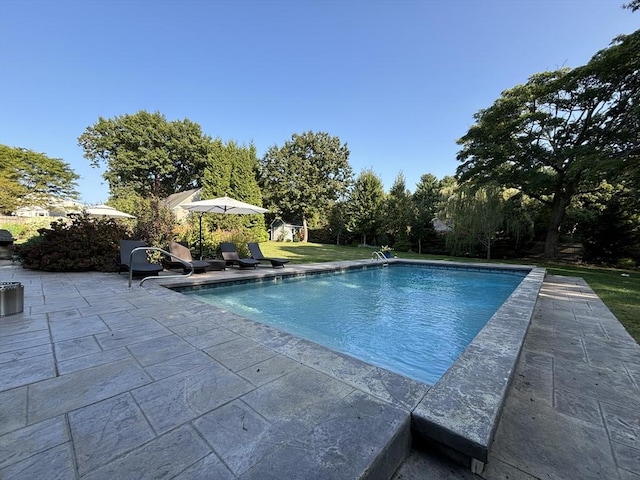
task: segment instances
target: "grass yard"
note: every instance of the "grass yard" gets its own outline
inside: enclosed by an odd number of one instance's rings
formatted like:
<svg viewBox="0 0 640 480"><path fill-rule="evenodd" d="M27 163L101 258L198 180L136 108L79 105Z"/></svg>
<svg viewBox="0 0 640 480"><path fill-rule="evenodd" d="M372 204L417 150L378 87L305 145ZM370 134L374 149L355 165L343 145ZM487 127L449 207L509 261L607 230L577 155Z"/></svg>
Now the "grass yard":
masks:
<svg viewBox="0 0 640 480"><path fill-rule="evenodd" d="M603 301L638 343L640 343L640 272L615 269L580 266L573 266L550 263L537 263L536 265L547 269L549 274L583 278ZM288 258L293 263L309 263L344 260L371 259L372 249L322 244L302 243L265 242L260 244L262 250L265 256ZM451 260L467 262L486 262L486 260L430 255L423 255L412 253L402 253L398 255L403 258L436 260ZM518 262L511 261L508 263L518 263L531 264L531 261L525 260ZM495 263L505 263L496 259ZM625 272L629 277L621 276Z"/></svg>

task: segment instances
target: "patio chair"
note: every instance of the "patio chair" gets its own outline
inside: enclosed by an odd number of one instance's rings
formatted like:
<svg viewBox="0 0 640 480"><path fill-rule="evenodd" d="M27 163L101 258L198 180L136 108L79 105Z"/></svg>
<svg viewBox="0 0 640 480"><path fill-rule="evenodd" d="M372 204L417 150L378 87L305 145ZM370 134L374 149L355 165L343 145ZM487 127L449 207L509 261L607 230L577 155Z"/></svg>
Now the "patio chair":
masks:
<svg viewBox="0 0 640 480"><path fill-rule="evenodd" d="M178 242L170 241L168 248L169 252L173 255L166 260L168 268L182 268L185 273L189 273L189 268L184 265L183 263L178 261L175 256L192 264L195 273L204 273L209 268L210 264L208 261L202 260L194 260L189 249L184 245Z"/></svg>
<svg viewBox="0 0 640 480"><path fill-rule="evenodd" d="M265 257L261 251L260 247L258 243L247 243L248 247L252 257L253 258L259 261L269 261L273 267L285 267L283 266L290 261L288 259L278 258L269 258Z"/></svg>
<svg viewBox="0 0 640 480"><path fill-rule="evenodd" d="M145 242L138 240L120 240L120 261L118 265L119 269L119 273L123 271L132 271L133 276L156 276L163 270L163 266L159 264L151 263L147 260L146 251L138 251L134 253L130 264L129 265L131 254L134 248L147 246Z"/></svg>
<svg viewBox="0 0 640 480"><path fill-rule="evenodd" d="M256 268L259 263L259 261L252 258L242 258L238 255L236 247L234 243L228 242L222 242L220 245L222 256L225 261L227 265L236 265L242 268L247 268L251 267Z"/></svg>

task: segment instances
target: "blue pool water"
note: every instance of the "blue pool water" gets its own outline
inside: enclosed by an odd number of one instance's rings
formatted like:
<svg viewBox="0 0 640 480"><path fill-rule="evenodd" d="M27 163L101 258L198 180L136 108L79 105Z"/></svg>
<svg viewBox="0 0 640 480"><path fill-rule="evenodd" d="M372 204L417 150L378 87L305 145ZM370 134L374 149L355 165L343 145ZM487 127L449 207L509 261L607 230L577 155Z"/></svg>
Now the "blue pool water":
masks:
<svg viewBox="0 0 640 480"><path fill-rule="evenodd" d="M187 295L195 295L209 303L392 371L429 384L435 383L456 359L527 274L521 271L489 271L409 265L393 265L388 268L373 268L349 271L339 274L325 274L244 284L183 291Z"/></svg>

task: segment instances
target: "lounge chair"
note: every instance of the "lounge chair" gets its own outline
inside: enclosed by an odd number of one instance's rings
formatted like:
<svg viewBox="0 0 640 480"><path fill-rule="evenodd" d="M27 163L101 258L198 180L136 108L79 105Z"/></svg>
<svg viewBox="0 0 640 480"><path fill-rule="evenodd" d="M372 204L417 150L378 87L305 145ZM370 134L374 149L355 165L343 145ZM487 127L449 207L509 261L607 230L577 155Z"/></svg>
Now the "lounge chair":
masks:
<svg viewBox="0 0 640 480"><path fill-rule="evenodd" d="M285 267L283 266L290 261L288 259L278 258L269 258L265 257L261 251L260 247L258 243L248 243L248 247L250 252L253 259L260 261L269 261L273 267Z"/></svg>
<svg viewBox="0 0 640 480"><path fill-rule="evenodd" d="M163 270L163 266L159 264L150 263L147 259L146 251L138 251L134 253L131 260L131 253L135 248L147 246L144 241L136 240L120 240L120 255L119 272L124 271L132 271L133 276L156 276Z"/></svg>
<svg viewBox="0 0 640 480"><path fill-rule="evenodd" d="M235 244L230 242L222 242L220 245L222 256L225 261L227 265L237 265L241 268L246 268L251 267L256 268L260 261L250 258L243 258L239 257Z"/></svg>
<svg viewBox="0 0 640 480"><path fill-rule="evenodd" d="M174 257L177 257L192 264L195 273L204 273L209 268L210 264L208 261L200 260L194 260L189 249L185 245L172 241L171 241L168 248L170 253L173 255L168 259L167 264L169 268L182 268L185 273L187 273L191 270L185 265Z"/></svg>

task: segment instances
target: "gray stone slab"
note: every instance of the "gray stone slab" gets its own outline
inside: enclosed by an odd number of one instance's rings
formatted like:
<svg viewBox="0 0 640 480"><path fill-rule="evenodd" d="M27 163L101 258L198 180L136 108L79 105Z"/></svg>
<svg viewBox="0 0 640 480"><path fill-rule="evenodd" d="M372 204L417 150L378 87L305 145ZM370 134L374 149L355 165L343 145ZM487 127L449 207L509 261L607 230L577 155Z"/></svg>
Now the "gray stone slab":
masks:
<svg viewBox="0 0 640 480"><path fill-rule="evenodd" d="M156 380L179 374L198 367L203 367L211 364L215 362L212 358L200 351L195 351L184 355L171 358L165 361L159 362L149 366L145 367L145 370Z"/></svg>
<svg viewBox="0 0 640 480"><path fill-rule="evenodd" d="M640 363L640 347L637 343L633 342L614 340L598 340L589 338L585 338L584 343L589 363L596 366L606 366L611 365L612 361L628 362L633 363L633 362Z"/></svg>
<svg viewBox="0 0 640 480"><path fill-rule="evenodd" d="M606 429L566 417L550 408L542 402L529 402L509 397L503 409L502 417L497 429L492 450L497 458L511 465L518 465L520 469L537 478L579 478L583 480L601 480L609 477L617 468L612 455Z"/></svg>
<svg viewBox="0 0 640 480"><path fill-rule="evenodd" d="M205 352L213 358L233 371L238 371L261 362L276 355L276 352L261 345L253 341L242 337L207 348Z"/></svg>
<svg viewBox="0 0 640 480"><path fill-rule="evenodd" d="M1 439L2 448L0 450L0 469L18 462L38 453L45 451L55 446L63 444L70 440L68 434L64 417L60 416L13 431L2 436Z"/></svg>
<svg viewBox="0 0 640 480"><path fill-rule="evenodd" d="M172 332L158 324L156 325L129 326L125 328L118 328L106 333L97 334L95 338L104 350L131 345L144 341L173 334Z"/></svg>
<svg viewBox="0 0 640 480"><path fill-rule="evenodd" d="M100 317L96 316L81 317L50 322L50 327L53 340L57 342L69 339L93 335L109 331L108 326L104 324Z"/></svg>
<svg viewBox="0 0 640 480"><path fill-rule="evenodd" d="M78 338L74 338L57 342L54 345L57 361L63 361L78 357L84 356L89 354L101 352L102 350L93 336L89 335Z"/></svg>
<svg viewBox="0 0 640 480"><path fill-rule="evenodd" d="M26 386L0 392L0 435L26 426L27 422L26 412L27 400L27 387Z"/></svg>
<svg viewBox="0 0 640 480"><path fill-rule="evenodd" d="M157 381L151 384L132 391L132 393L156 432L162 433L181 425L230 401L240 396L254 388L250 383L216 363L213 362L203 367L199 367L180 374Z"/></svg>
<svg viewBox="0 0 640 480"><path fill-rule="evenodd" d="M555 409L559 412L595 425L604 425L604 423L598 401L592 398L573 392L557 389L554 391L555 405Z"/></svg>
<svg viewBox="0 0 640 480"><path fill-rule="evenodd" d="M0 353L0 363L11 362L23 359L49 354L52 352L52 346L48 343L22 349L7 351L9 352Z"/></svg>
<svg viewBox="0 0 640 480"><path fill-rule="evenodd" d="M49 321L55 321L68 320L74 318L79 318L83 316L77 308L71 308L67 310L57 311L53 311L49 312L43 306L42 310L46 311Z"/></svg>
<svg viewBox="0 0 640 480"><path fill-rule="evenodd" d="M429 479L438 480L478 480L479 477L475 476L469 469L433 451L426 449L413 449L409 456L393 476L390 480L425 480ZM518 480L518 477L509 476L504 478ZM537 480L532 477L525 480ZM492 463L491 467L497 468Z"/></svg>
<svg viewBox="0 0 640 480"><path fill-rule="evenodd" d="M225 328L218 328L210 330L201 333L185 336L184 340L188 342L198 349L205 349L219 344L228 342L240 338L237 334Z"/></svg>
<svg viewBox="0 0 640 480"><path fill-rule="evenodd" d="M83 475L112 461L118 457L140 446L154 438L155 434L129 392L82 408L69 413L69 423L74 444L79 474Z"/></svg>
<svg viewBox="0 0 640 480"><path fill-rule="evenodd" d="M169 335L145 341L134 344L128 347L129 350L143 366L146 366L165 361L172 358L181 356L195 351L194 347L176 335Z"/></svg>
<svg viewBox="0 0 640 480"><path fill-rule="evenodd" d="M527 348L540 353L546 353L560 359L565 359L577 362L582 362L586 363L587 359L581 337L559 337L551 336L538 330L532 326L527 335Z"/></svg>
<svg viewBox="0 0 640 480"><path fill-rule="evenodd" d="M33 480L37 479L56 480L73 480L77 479L75 470L71 442L68 442L24 459L21 461L0 470L0 478L4 479L19 480Z"/></svg>
<svg viewBox="0 0 640 480"><path fill-rule="evenodd" d="M28 417L30 422L36 422L89 405L148 383L152 380L137 363L131 360L124 360L82 370L30 385L29 390L29 398Z"/></svg>
<svg viewBox="0 0 640 480"><path fill-rule="evenodd" d="M614 453L617 464L620 469L639 475L640 475L640 449L636 449L623 444L613 442Z"/></svg>
<svg viewBox="0 0 640 480"><path fill-rule="evenodd" d="M130 358L132 357L129 351L126 348L122 347L104 351L100 350L95 353L87 354L62 361L58 361L57 366L58 372L62 375L64 375L81 370L111 363Z"/></svg>
<svg viewBox="0 0 640 480"><path fill-rule="evenodd" d="M190 322L170 326L169 329L178 335L185 337L193 335L199 335L221 327L220 325L208 318L198 318L193 321L188 321Z"/></svg>
<svg viewBox="0 0 640 480"><path fill-rule="evenodd" d="M42 330L48 330L48 325L47 320L45 315L22 317L20 321L10 322L12 323L7 322L5 318L0 318L0 337L6 337L12 335L27 333Z"/></svg>
<svg viewBox="0 0 640 480"><path fill-rule="evenodd" d="M544 401L550 408L554 404L553 381L553 357L523 350L510 389L509 394L524 400L537 401Z"/></svg>
<svg viewBox="0 0 640 480"><path fill-rule="evenodd" d="M325 408L324 405L336 398L344 398L352 392L354 388L326 375L304 366L301 367L269 383L258 388L243 396L242 400L269 421L276 421L283 418L304 416L311 417L322 415Z"/></svg>
<svg viewBox="0 0 640 480"><path fill-rule="evenodd" d="M92 480L113 479L118 478L125 479L142 478L147 479L172 478L188 468L211 453L210 449L192 427L186 426L174 430L163 435L108 464L87 474L83 479Z"/></svg>
<svg viewBox="0 0 640 480"><path fill-rule="evenodd" d="M554 378L556 388L577 393L609 403L617 404L622 400L625 405L640 408L640 392L621 365L618 367L604 368L592 366L579 362L574 362L556 358L554 365Z"/></svg>
<svg viewBox="0 0 640 480"><path fill-rule="evenodd" d="M602 402L601 406L603 414L610 437L614 441L640 450L640 417L639 410L635 407L616 405Z"/></svg>
<svg viewBox="0 0 640 480"><path fill-rule="evenodd" d="M11 352L11 351L22 350L42 345L48 345L50 342L50 335L48 330L40 330L35 332L30 332L7 336L0 337L0 353Z"/></svg>
<svg viewBox="0 0 640 480"><path fill-rule="evenodd" d="M205 457L188 468L180 474L176 476L173 480L234 480L236 478L214 453Z"/></svg>
<svg viewBox="0 0 640 480"><path fill-rule="evenodd" d="M0 363L0 391L6 390L48 379L56 376L54 361L52 353L29 357L4 363Z"/></svg>
<svg viewBox="0 0 640 480"><path fill-rule="evenodd" d="M260 386L270 382L286 374L295 370L301 366L300 363L281 355L277 355L266 360L236 372L241 376L256 386Z"/></svg>

